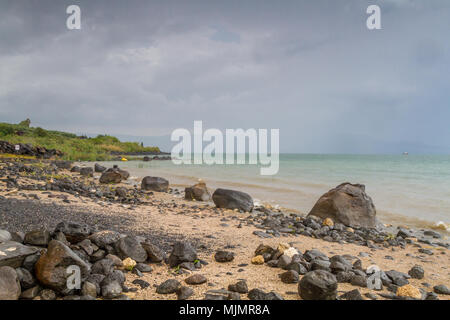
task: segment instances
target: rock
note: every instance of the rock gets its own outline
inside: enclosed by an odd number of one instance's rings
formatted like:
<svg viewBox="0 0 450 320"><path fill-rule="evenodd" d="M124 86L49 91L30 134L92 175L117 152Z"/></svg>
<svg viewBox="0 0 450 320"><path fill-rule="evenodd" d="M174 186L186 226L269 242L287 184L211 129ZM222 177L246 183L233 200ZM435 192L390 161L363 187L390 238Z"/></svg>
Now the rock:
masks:
<svg viewBox="0 0 450 320"><path fill-rule="evenodd" d="M207 201L211 200L211 196L209 192L206 187L206 185L204 182L200 182L190 187L186 187L185 190L185 198L186 200Z"/></svg>
<svg viewBox="0 0 450 320"><path fill-rule="evenodd" d="M95 163L94 167L94 171L98 173L103 172L107 169L107 168L97 163Z"/></svg>
<svg viewBox="0 0 450 320"><path fill-rule="evenodd" d="M38 246L47 246L50 240L51 239L50 234L47 230L33 230L35 231L26 232L24 240L25 244L33 245Z"/></svg>
<svg viewBox="0 0 450 320"><path fill-rule="evenodd" d="M259 255L263 255L267 253L271 255L276 251L271 247L267 245L262 244L261 243L255 251L255 256Z"/></svg>
<svg viewBox="0 0 450 320"><path fill-rule="evenodd" d="M323 260L329 260L327 256L323 253L318 250L314 249L310 250L307 250L304 255L304 258L309 262L317 258L319 258Z"/></svg>
<svg viewBox="0 0 450 320"><path fill-rule="evenodd" d="M111 273L114 269L114 264L112 260L108 259L101 259L93 264L91 268L91 272L95 274L101 274L106 276L107 275Z"/></svg>
<svg viewBox="0 0 450 320"><path fill-rule="evenodd" d="M157 288L156 291L158 294L170 294L174 293L181 288L181 286L180 282L174 279L169 279L160 284Z"/></svg>
<svg viewBox="0 0 450 320"><path fill-rule="evenodd" d="M119 257L122 259L128 258L128 257L138 262L145 262L147 259L147 253L145 249L141 245L137 238L132 236L127 236L117 241L115 247Z"/></svg>
<svg viewBox="0 0 450 320"><path fill-rule="evenodd" d="M21 293L21 288L20 284L19 279L15 270L8 266L2 266L0 269L0 300L18 300Z"/></svg>
<svg viewBox="0 0 450 320"><path fill-rule="evenodd" d="M0 228L0 243L8 241L11 241L12 239L11 233L5 230L1 230Z"/></svg>
<svg viewBox="0 0 450 320"><path fill-rule="evenodd" d="M179 300L185 300L192 296L194 293L193 289L190 288L185 286L181 286L176 292L178 301Z"/></svg>
<svg viewBox="0 0 450 320"><path fill-rule="evenodd" d="M299 254L299 253L296 248L291 247L283 251L283 255L287 256L291 258L294 256Z"/></svg>
<svg viewBox="0 0 450 320"><path fill-rule="evenodd" d="M111 299L116 298L120 296L123 290L121 285L118 281L114 280L115 281L112 281L103 285L102 286L101 288L102 296L107 299Z"/></svg>
<svg viewBox="0 0 450 320"><path fill-rule="evenodd" d="M375 228L377 223L376 218L376 210L371 198L365 193L365 185L344 183L340 185L321 196L308 215L309 216L316 216L324 219L329 218L336 222L352 227L356 227Z"/></svg>
<svg viewBox="0 0 450 320"><path fill-rule="evenodd" d="M260 289L256 288L251 290L250 290L248 294L248 298L251 300L283 300L283 299L279 294L275 292L271 292L267 293Z"/></svg>
<svg viewBox="0 0 450 320"><path fill-rule="evenodd" d="M245 212L252 212L254 204L251 196L243 192L233 190L223 189L220 188L215 190L212 197L214 203L218 208L235 209L241 210Z"/></svg>
<svg viewBox="0 0 450 320"><path fill-rule="evenodd" d="M23 268L17 268L16 270L17 276L19 280L22 291L33 287L36 285L36 281L33 275L27 269Z"/></svg>
<svg viewBox="0 0 450 320"><path fill-rule="evenodd" d="M70 243L78 243L82 241L88 237L91 233L91 227L86 224L74 222L62 222L57 225L54 232L62 232Z"/></svg>
<svg viewBox="0 0 450 320"><path fill-rule="evenodd" d="M408 273L412 278L417 279L423 279L424 277L424 270L421 266L417 265L415 265L415 266L411 268L408 272Z"/></svg>
<svg viewBox="0 0 450 320"><path fill-rule="evenodd" d="M56 294L53 290L49 289L45 289L41 291L40 292L39 297L43 300L48 300L48 301L52 300L56 300Z"/></svg>
<svg viewBox="0 0 450 320"><path fill-rule="evenodd" d="M149 287L150 286L150 282L149 284L148 282L141 279L136 279L132 281L133 284L138 285L141 289L145 289Z"/></svg>
<svg viewBox="0 0 450 320"><path fill-rule="evenodd" d="M94 233L93 234L89 236L89 239L99 247L104 249L107 245L111 245L115 243L120 239L123 237L120 233L114 231L110 231L104 230L106 231L101 231Z"/></svg>
<svg viewBox="0 0 450 320"><path fill-rule="evenodd" d="M143 159L143 161L147 162L152 160L151 159L151 158L147 156L144 156Z"/></svg>
<svg viewBox="0 0 450 320"><path fill-rule="evenodd" d="M41 290L40 286L35 286L22 292L20 296L21 299L26 299L30 300L33 299L38 296Z"/></svg>
<svg viewBox="0 0 450 320"><path fill-rule="evenodd" d="M169 183L166 179L159 177L155 177L147 176L142 179L141 185L141 189L143 190L161 192L167 192L169 187Z"/></svg>
<svg viewBox="0 0 450 320"><path fill-rule="evenodd" d="M446 295L450 295L450 289L444 285L442 284L440 285L434 286L433 290L434 290L435 293L440 294Z"/></svg>
<svg viewBox="0 0 450 320"><path fill-rule="evenodd" d="M97 288L96 284L92 283L88 281L85 281L82 286L81 293L83 295L87 295L92 297L95 298L97 297Z"/></svg>
<svg viewBox="0 0 450 320"><path fill-rule="evenodd" d="M356 274L351 278L350 283L355 286L366 287L367 287L367 277L363 275L357 274Z"/></svg>
<svg viewBox="0 0 450 320"><path fill-rule="evenodd" d="M335 276L329 272L322 270L317 270L307 273L300 281L298 287L299 294L303 300L335 300L337 295L337 281Z"/></svg>
<svg viewBox="0 0 450 320"><path fill-rule="evenodd" d="M110 172L109 169L104 172L101 175L99 179L99 182L102 184L108 184L115 183L113 184L120 183L122 180L122 175L119 171L115 170L110 170Z"/></svg>
<svg viewBox="0 0 450 320"><path fill-rule="evenodd" d="M119 187L117 188L116 188L115 192L116 196L118 196L120 198L126 198L127 196L128 191L127 190L125 187Z"/></svg>
<svg viewBox="0 0 450 320"><path fill-rule="evenodd" d="M299 280L299 275L296 271L292 270L290 270L281 274L280 277L282 282L285 283L289 284L290 283L297 283Z"/></svg>
<svg viewBox="0 0 450 320"><path fill-rule="evenodd" d="M205 293L205 300L240 300L240 297L239 293L225 290L210 290Z"/></svg>
<svg viewBox="0 0 450 320"><path fill-rule="evenodd" d="M185 282L190 285L197 285L202 284L207 282L207 280L205 276L199 274L195 274L185 279Z"/></svg>
<svg viewBox="0 0 450 320"><path fill-rule="evenodd" d="M26 246L17 242L9 241L5 241L7 242L0 243L0 266L8 266L14 268L20 267L23 263L25 258L36 253L38 250L37 248Z"/></svg>
<svg viewBox="0 0 450 320"><path fill-rule="evenodd" d="M403 286L409 283L410 282L406 279L410 278L410 276L401 272L393 270L391 270L384 273L391 279L393 283L394 284L398 286Z"/></svg>
<svg viewBox="0 0 450 320"><path fill-rule="evenodd" d="M261 255L257 255L259 256L256 256L251 259L251 263L256 265L260 265L264 264L265 260L263 256Z"/></svg>
<svg viewBox="0 0 450 320"><path fill-rule="evenodd" d="M303 275L307 273L308 271L306 267L302 264L298 262L291 262L291 263L287 265L284 269L287 270L293 270L297 272L299 274Z"/></svg>
<svg viewBox="0 0 450 320"><path fill-rule="evenodd" d="M378 298L379 297L375 294L373 293L368 292L370 293L365 293L365 296L370 299L373 300L377 300Z"/></svg>
<svg viewBox="0 0 450 320"><path fill-rule="evenodd" d="M166 255L163 250L162 250L158 247L147 241L142 243L141 244L143 248L144 248L147 253L148 257L148 260L151 262L158 263L163 261L166 257Z"/></svg>
<svg viewBox="0 0 450 320"><path fill-rule="evenodd" d="M35 274L40 283L61 293L66 293L68 289L67 286L67 279L70 274L67 271L67 267L74 265L78 266L80 269L80 274L82 282L90 274L90 266L79 257L68 247L62 243L56 240L52 240L49 244L46 252L42 254L35 266Z"/></svg>
<svg viewBox="0 0 450 320"><path fill-rule="evenodd" d="M355 289L351 291L345 293L339 297L342 300L364 300L364 299L361 294L359 290L357 289Z"/></svg>
<svg viewBox="0 0 450 320"><path fill-rule="evenodd" d="M432 292L428 292L425 298L425 300L439 300L439 299L436 293Z"/></svg>
<svg viewBox="0 0 450 320"><path fill-rule="evenodd" d="M80 175L88 177L93 177L93 175L94 171L92 167L84 167L80 168Z"/></svg>
<svg viewBox="0 0 450 320"><path fill-rule="evenodd" d="M325 218L322 223L324 226L328 226L330 227L334 226L334 224L333 220L329 218Z"/></svg>
<svg viewBox="0 0 450 320"><path fill-rule="evenodd" d="M112 261L114 266L119 267L123 267L123 262L120 258L115 255L111 254L107 254L104 258L108 259Z"/></svg>
<svg viewBox="0 0 450 320"><path fill-rule="evenodd" d="M422 295L419 289L409 284L408 284L398 288L396 294L400 297L408 297L416 299L421 299L422 297Z"/></svg>
<svg viewBox="0 0 450 320"><path fill-rule="evenodd" d="M170 256L169 255L168 263L170 267L175 267L184 262L193 262L198 259L196 251L189 243L185 242L176 242L173 247L173 249Z"/></svg>
<svg viewBox="0 0 450 320"><path fill-rule="evenodd" d="M216 261L222 263L226 262L230 262L234 260L234 253L229 251L220 250L215 253L214 257Z"/></svg>
<svg viewBox="0 0 450 320"><path fill-rule="evenodd" d="M136 261L128 257L129 258L124 259L122 262L123 267L125 270L132 271L133 269L136 265L137 264Z"/></svg>
<svg viewBox="0 0 450 320"><path fill-rule="evenodd" d="M292 258L291 258L288 256L283 254L283 255L279 257L277 265L277 267L284 269L292 262Z"/></svg>
<svg viewBox="0 0 450 320"><path fill-rule="evenodd" d="M138 270L143 273L149 273L153 271L152 267L144 263L137 263L135 267L136 270Z"/></svg>
<svg viewBox="0 0 450 320"><path fill-rule="evenodd" d="M231 291L241 293L243 294L248 293L248 287L246 281L242 280L241 280L234 284L230 284L228 287L228 291Z"/></svg>

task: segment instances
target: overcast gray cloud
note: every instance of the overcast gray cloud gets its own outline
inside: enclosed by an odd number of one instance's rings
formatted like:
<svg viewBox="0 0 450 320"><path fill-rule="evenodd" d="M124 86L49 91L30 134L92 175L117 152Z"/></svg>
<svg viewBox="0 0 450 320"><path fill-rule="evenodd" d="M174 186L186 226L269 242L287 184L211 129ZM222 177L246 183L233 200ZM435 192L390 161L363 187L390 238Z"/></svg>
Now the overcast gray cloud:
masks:
<svg viewBox="0 0 450 320"><path fill-rule="evenodd" d="M167 135L177 127L192 128L194 120L203 120L205 127L232 128L280 128L280 143L283 151L300 152L396 152L407 146L420 152L445 152L450 150L450 74L450 43L447 38L450 27L450 2L445 0L299 1L83 1L4 1L0 2L0 121L17 122L29 117L34 125L83 133L106 133L133 136ZM382 11L382 30L369 31L366 27L366 7L371 4L379 4ZM66 6L78 3L82 12L82 30L66 29Z"/></svg>

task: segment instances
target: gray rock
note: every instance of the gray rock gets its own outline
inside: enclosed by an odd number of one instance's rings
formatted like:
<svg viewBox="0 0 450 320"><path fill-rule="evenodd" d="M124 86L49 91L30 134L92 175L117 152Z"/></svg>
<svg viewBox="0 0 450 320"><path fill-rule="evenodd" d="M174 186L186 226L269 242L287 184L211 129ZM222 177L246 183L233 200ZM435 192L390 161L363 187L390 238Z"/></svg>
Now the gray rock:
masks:
<svg viewBox="0 0 450 320"><path fill-rule="evenodd" d="M246 193L239 191L224 189L219 188L214 191L212 198L214 203L218 208L235 209L241 210L245 212L251 212L254 206L252 197Z"/></svg>
<svg viewBox="0 0 450 320"><path fill-rule="evenodd" d="M150 191L163 192L167 192L169 187L169 181L165 179L160 177L155 177L147 176L142 179L141 185L141 189L143 190Z"/></svg>
<svg viewBox="0 0 450 320"><path fill-rule="evenodd" d="M342 300L364 300L364 299L361 294L359 290L357 289L353 289L355 290L349 291L345 293L339 297Z"/></svg>
<svg viewBox="0 0 450 320"><path fill-rule="evenodd" d="M192 296L194 294L194 290L188 287L184 286L181 286L176 292L178 301L179 300L185 300Z"/></svg>
<svg viewBox="0 0 450 320"><path fill-rule="evenodd" d="M280 277L281 281L284 283L290 284L291 283L297 283L299 280L299 275L296 271L292 270L290 270L281 274Z"/></svg>
<svg viewBox="0 0 450 320"><path fill-rule="evenodd" d="M233 261L235 256L233 252L221 250L220 250L215 253L214 257L216 261L221 263Z"/></svg>
<svg viewBox="0 0 450 320"><path fill-rule="evenodd" d="M25 258L38 252L37 248L26 246L20 243L11 241L7 241L0 244L0 266L9 266L13 268L20 267L24 261Z"/></svg>
<svg viewBox="0 0 450 320"><path fill-rule="evenodd" d="M377 225L376 214L376 210L371 198L365 193L365 186L360 184L343 183L321 196L308 215L320 217L321 219L330 218L334 221L352 227L356 227L375 228Z"/></svg>
<svg viewBox="0 0 450 320"><path fill-rule="evenodd" d="M329 272L322 270L317 270L307 273L300 281L298 287L299 294L303 300L335 300L337 295L337 281L335 276Z"/></svg>
<svg viewBox="0 0 450 320"><path fill-rule="evenodd" d="M181 286L180 282L174 279L168 279L162 283L157 287L156 292L159 294L170 294L174 293L181 288Z"/></svg>
<svg viewBox="0 0 450 320"><path fill-rule="evenodd" d="M33 299L38 296L41 290L42 290L40 286L35 286L33 287L28 289L22 292L20 296L21 299L26 299L30 300Z"/></svg>
<svg viewBox="0 0 450 320"><path fill-rule="evenodd" d="M98 293L97 286L96 284L88 281L85 281L83 284L81 291L81 294L84 296L90 296L94 298L96 298Z"/></svg>
<svg viewBox="0 0 450 320"><path fill-rule="evenodd" d="M17 268L16 271L19 281L20 281L21 289L24 290L34 287L36 285L36 281L33 275L27 269L23 268Z"/></svg>
<svg viewBox="0 0 450 320"><path fill-rule="evenodd" d="M62 222L57 225L55 229L55 233L60 232L62 232L70 243L78 243L82 241L88 237L91 234L92 230L90 226L86 224L74 222Z"/></svg>
<svg viewBox="0 0 450 320"><path fill-rule="evenodd" d="M151 262L158 263L163 261L166 257L166 255L164 251L155 245L147 241L142 243L141 244L143 248L144 248L147 253L148 257L148 260Z"/></svg>
<svg viewBox="0 0 450 320"><path fill-rule="evenodd" d="M169 257L168 262L170 267L175 267L184 262L193 262L198 259L196 251L189 243L185 242L176 242L173 247L173 249L170 256Z"/></svg>
<svg viewBox="0 0 450 320"><path fill-rule="evenodd" d="M423 279L424 277L424 270L421 266L417 265L415 265L415 266L411 268L408 272L408 273L412 278L417 279Z"/></svg>
<svg viewBox="0 0 450 320"><path fill-rule="evenodd" d="M195 274L185 279L185 282L190 285L197 285L202 284L207 282L207 278L204 276L200 274Z"/></svg>
<svg viewBox="0 0 450 320"><path fill-rule="evenodd" d="M443 284L435 286L434 285L434 289L433 287L435 293L440 294L446 295L450 295L450 289L446 286Z"/></svg>
<svg viewBox="0 0 450 320"><path fill-rule="evenodd" d="M132 236L127 236L117 241L115 248L120 258L124 259L129 257L137 262L145 262L147 259L147 253L145 249L141 245L137 238Z"/></svg>
<svg viewBox="0 0 450 320"><path fill-rule="evenodd" d="M234 284L230 284L228 287L228 291L231 291L241 293L243 294L248 293L248 287L246 281L242 280L241 280Z"/></svg>
<svg viewBox="0 0 450 320"><path fill-rule="evenodd" d="M11 233L5 230L1 230L0 228L0 243L8 241L11 241L12 240L12 236Z"/></svg>
<svg viewBox="0 0 450 320"><path fill-rule="evenodd" d="M120 296L123 290L121 285L118 281L114 280L109 282L105 284L101 287L102 296L107 299L111 299L116 298Z"/></svg>
<svg viewBox="0 0 450 320"><path fill-rule="evenodd" d="M21 288L20 284L19 279L15 270L8 266L2 266L0 269L0 300L18 300L21 293Z"/></svg>
<svg viewBox="0 0 450 320"><path fill-rule="evenodd" d="M46 230L41 230L35 230L28 232L25 234L24 243L26 244L38 246L47 246L51 238L50 233Z"/></svg>

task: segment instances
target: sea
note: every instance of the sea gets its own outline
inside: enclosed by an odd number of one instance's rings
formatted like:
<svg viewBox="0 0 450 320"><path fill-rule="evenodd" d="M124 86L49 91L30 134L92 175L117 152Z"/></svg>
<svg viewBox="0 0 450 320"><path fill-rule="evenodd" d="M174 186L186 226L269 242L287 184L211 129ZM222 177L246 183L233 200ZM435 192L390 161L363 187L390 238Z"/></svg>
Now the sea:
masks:
<svg viewBox="0 0 450 320"><path fill-rule="evenodd" d="M261 176L259 165L217 165L176 165L170 160L104 162L103 165L110 166L115 164L131 173L131 183L138 183L140 178L147 176L159 176L168 179L172 187L182 187L194 184L202 179L212 191L218 187L243 191L251 195L256 202L290 209L301 214L307 214L322 194L344 182L365 184L366 192L372 199L377 211L377 216L384 224L402 225L421 228L431 228L448 233L450 224L450 155L354 155L332 154L281 154L278 174L271 176Z"/></svg>

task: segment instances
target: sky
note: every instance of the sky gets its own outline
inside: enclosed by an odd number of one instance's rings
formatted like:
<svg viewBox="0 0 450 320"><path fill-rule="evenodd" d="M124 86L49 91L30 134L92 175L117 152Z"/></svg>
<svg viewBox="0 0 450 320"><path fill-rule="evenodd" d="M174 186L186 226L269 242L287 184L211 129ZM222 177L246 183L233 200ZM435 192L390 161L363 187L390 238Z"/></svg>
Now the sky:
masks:
<svg viewBox="0 0 450 320"><path fill-rule="evenodd" d="M202 120L204 128L251 128L280 129L280 151L285 152L328 153L394 153L406 151L421 153L450 153L450 0L395 0L303 1L231 0L97 1L1 0L0 5L0 122L18 122L30 117L33 126L85 134L109 134L150 143L167 138L175 128L193 129L193 120ZM367 7L373 3L381 7L381 30L370 30L366 27ZM81 7L81 30L68 30L66 8L73 3Z"/></svg>

